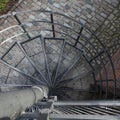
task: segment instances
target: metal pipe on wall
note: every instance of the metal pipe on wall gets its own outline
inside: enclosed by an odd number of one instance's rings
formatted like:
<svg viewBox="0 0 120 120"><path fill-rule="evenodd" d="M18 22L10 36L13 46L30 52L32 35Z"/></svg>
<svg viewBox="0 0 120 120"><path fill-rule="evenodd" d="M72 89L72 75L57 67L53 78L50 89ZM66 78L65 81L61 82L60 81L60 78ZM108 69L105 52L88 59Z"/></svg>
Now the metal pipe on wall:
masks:
<svg viewBox="0 0 120 120"><path fill-rule="evenodd" d="M34 87L22 90L19 90L7 92L0 93L0 118L7 117L12 118L10 119L15 119L17 116L18 115L26 108L32 105L38 101L39 100L44 99L42 98L47 97L48 92L48 88L44 86L34 86Z"/></svg>

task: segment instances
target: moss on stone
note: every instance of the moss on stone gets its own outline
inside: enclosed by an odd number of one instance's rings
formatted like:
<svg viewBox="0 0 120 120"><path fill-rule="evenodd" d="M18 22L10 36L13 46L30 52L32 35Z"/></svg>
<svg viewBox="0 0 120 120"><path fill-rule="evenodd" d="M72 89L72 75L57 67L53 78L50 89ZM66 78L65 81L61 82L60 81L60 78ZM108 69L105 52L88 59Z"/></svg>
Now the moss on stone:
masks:
<svg viewBox="0 0 120 120"><path fill-rule="evenodd" d="M3 11L4 10L6 6L9 1L10 0L4 0L0 1L0 11Z"/></svg>

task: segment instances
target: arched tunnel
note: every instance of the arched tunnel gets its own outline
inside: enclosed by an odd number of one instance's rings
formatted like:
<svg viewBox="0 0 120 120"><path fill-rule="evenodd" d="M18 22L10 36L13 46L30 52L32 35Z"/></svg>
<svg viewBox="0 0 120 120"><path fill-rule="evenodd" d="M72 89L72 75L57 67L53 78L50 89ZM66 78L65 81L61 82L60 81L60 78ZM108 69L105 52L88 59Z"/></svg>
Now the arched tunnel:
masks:
<svg viewBox="0 0 120 120"><path fill-rule="evenodd" d="M94 32L91 28L79 21L63 13L54 11L40 9L38 10L32 10L13 12L7 14L0 17L2 24L6 25L5 19L8 19L14 23L13 25L6 26L6 28L0 31L0 38L2 41L0 47L0 79L1 93L8 93L21 90L28 95L24 90L28 90L33 88L35 86L43 86L47 87L48 91L47 98L43 97L41 105L39 101L36 108L35 104L31 107L26 105L25 115L17 119L23 120L40 119L41 111L38 116L38 109L41 109L42 104L46 109L49 105L48 103L52 101L54 107L56 108L51 112L52 116L50 119L56 120L57 119L62 119L66 120L71 119L111 119L119 119L120 110L119 99L120 95L119 90L120 81L119 80L119 63L117 64L119 57L119 35L117 40L109 41L109 39L104 40L103 36L107 38L106 34L104 34L104 24L99 34ZM80 116L75 117L75 115L69 117L68 113L71 114L80 114ZM119 24L118 26L113 22L117 29L119 34ZM26 112L34 110L34 115ZM115 13L120 17L119 10ZM58 102L56 102L55 97L50 96L57 96ZM0 102L3 103L4 105L4 99L1 99ZM47 102L47 107L43 104L43 102ZM43 115L41 119L48 119ZM67 117L61 115L63 114L67 114ZM105 115L112 115L106 117ZM116 32L115 29L112 31ZM110 24L112 26L110 21L109 25ZM19 97L19 93L17 93ZM48 99L52 99L51 101Z"/></svg>

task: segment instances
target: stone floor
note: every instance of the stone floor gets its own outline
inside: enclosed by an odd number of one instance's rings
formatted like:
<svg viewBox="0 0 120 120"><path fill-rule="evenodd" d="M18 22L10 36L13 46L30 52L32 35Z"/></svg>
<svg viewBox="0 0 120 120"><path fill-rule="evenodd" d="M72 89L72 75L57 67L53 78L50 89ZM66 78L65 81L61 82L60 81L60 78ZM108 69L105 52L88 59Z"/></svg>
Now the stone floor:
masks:
<svg viewBox="0 0 120 120"><path fill-rule="evenodd" d="M61 1L57 0L19 0L22 1L20 5L14 10L16 11L27 10L31 9L35 10L36 9L40 9L51 10L56 12L60 12L70 16L75 19L88 26L93 30L95 31L98 27L102 25L104 20L106 20L112 11L118 6L119 0L59 0ZM2 27L1 25L1 29L3 29Z"/></svg>

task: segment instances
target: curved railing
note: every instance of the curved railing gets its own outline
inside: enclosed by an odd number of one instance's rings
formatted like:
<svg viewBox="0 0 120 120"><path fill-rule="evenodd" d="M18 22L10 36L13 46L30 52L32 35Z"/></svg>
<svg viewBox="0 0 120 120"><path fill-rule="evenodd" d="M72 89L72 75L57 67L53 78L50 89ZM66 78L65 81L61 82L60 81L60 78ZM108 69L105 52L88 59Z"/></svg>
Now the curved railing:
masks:
<svg viewBox="0 0 120 120"><path fill-rule="evenodd" d="M0 17L0 19L8 17L8 18L11 17L16 21L13 26L9 26L9 27L5 29L0 31L0 36L3 36L4 41L1 43L1 47L5 46L9 42L11 44L17 41L22 41L34 39L40 36L40 34L44 33L46 34L42 36L53 38L63 38L72 46L77 49L79 49L83 51L83 55L82 56L87 63L88 63L92 70L92 73L95 87L96 85L100 86L100 96L102 96L102 92L105 87L103 88L103 82L105 82L106 86L105 95L105 99L106 98L108 97L109 89L109 79L108 74L106 67L106 63L110 63L114 78L113 81L114 89L113 96L115 99L116 93L116 78L114 66L110 55L109 52L105 46L100 39L96 36L94 32L90 30L90 28L75 20L68 16L61 13L49 11L41 10L35 10L33 11L29 10L27 11L15 12L4 15ZM64 84L64 80L61 80L57 82L62 85ZM104 71L105 79L102 75L101 71ZM97 49L95 43L96 43L98 47ZM9 37L7 38L6 39L8 33ZM17 31L19 33L14 33ZM13 31L12 32L12 33L9 32ZM22 39L25 38L25 40ZM12 45L7 45L10 46Z"/></svg>

